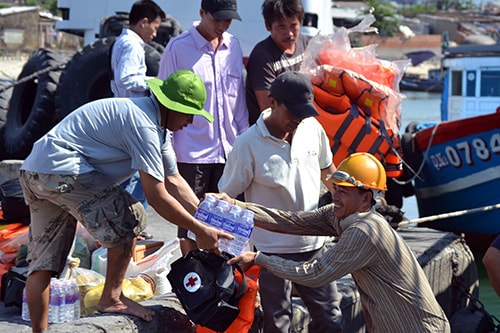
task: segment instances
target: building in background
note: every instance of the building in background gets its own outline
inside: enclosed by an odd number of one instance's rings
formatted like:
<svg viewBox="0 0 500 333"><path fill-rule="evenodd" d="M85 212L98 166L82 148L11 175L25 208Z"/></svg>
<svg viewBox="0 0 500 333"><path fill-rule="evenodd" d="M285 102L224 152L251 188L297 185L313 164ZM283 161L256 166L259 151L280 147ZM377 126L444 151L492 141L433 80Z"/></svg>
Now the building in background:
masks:
<svg viewBox="0 0 500 333"><path fill-rule="evenodd" d="M24 52L30 53L34 50L40 48L56 48L71 49L75 50L80 48L82 43L80 38L74 35L56 31L55 22L62 19L55 16L40 7L34 6L12 6L14 7L0 8L0 53L4 54Z"/></svg>

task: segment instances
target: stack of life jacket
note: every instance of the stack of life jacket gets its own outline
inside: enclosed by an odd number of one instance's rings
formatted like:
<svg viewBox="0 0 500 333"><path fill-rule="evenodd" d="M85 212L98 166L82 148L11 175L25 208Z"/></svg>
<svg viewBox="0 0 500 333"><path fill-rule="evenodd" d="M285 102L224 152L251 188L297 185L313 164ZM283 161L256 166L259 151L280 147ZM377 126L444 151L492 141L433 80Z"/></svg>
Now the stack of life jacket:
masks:
<svg viewBox="0 0 500 333"><path fill-rule="evenodd" d="M362 75L351 70L329 65L321 65L316 68L315 74L312 79L314 94L314 103L320 115L317 119L322 125L328 137L336 166L349 155L355 152L369 152L378 158L384 166L388 177L399 177L402 173L401 149L398 131L399 125L399 116L396 110L400 101L399 94L387 86L367 79Z"/></svg>

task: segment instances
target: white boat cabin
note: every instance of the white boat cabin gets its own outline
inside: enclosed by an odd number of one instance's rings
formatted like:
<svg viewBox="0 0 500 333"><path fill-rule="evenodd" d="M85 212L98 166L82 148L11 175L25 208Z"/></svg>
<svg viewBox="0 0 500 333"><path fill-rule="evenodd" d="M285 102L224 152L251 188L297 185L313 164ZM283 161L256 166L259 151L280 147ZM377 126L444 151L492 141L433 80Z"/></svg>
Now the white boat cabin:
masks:
<svg viewBox="0 0 500 333"><path fill-rule="evenodd" d="M441 120L455 120L493 113L500 107L500 44L494 45L466 45L444 49L442 65L445 72L445 81L442 98L441 113Z"/></svg>

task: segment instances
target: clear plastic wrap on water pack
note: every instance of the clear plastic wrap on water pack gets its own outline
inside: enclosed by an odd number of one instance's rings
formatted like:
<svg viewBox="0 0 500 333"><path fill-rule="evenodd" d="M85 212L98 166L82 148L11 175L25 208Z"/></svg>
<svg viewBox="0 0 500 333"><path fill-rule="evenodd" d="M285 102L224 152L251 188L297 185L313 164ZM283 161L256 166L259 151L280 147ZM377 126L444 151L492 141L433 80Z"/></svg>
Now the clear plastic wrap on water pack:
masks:
<svg viewBox="0 0 500 333"><path fill-rule="evenodd" d="M61 323L75 320L80 318L80 293L75 279L61 279L51 278L50 285L49 307L48 320L49 323ZM30 317L28 307L26 293L26 288L24 288L22 302L22 319L26 321L30 321Z"/></svg>
<svg viewBox="0 0 500 333"><path fill-rule="evenodd" d="M207 196L200 204L195 214L195 218L206 224L217 228L227 232L234 236L234 240L220 239L218 244L221 251L237 256L241 254L246 248L253 229L253 218L254 214L250 211L211 196ZM194 232L188 231L188 238L195 240Z"/></svg>

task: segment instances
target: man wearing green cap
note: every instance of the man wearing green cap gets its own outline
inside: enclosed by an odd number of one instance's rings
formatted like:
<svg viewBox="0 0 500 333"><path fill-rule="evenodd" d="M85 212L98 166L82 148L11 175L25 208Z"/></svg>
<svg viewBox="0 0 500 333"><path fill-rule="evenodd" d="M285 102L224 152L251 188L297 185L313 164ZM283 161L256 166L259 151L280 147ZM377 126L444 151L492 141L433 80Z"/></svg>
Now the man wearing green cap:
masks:
<svg viewBox="0 0 500 333"><path fill-rule="evenodd" d="M168 143L165 139L166 130L177 131L192 123L194 115L201 115L211 122L214 118L203 109L206 96L205 86L199 77L190 71L183 70L172 73L165 81L154 79L148 81L152 94L146 97L128 98L109 98L91 102L75 110L35 143L32 152L25 160L21 168L20 180L26 201L31 210L30 240L28 248L29 275L26 288L33 333L48 330L49 285L51 277L58 276L63 269L72 244L78 220L108 250L107 275L101 298L96 306L99 312L117 312L136 316L144 320L151 320L154 312L123 296L122 285L137 235L145 229L146 216L143 206L130 194L118 185L138 169L148 202L164 219L195 232L199 247L215 251L219 238L232 238L229 234L206 226L197 220L183 207L191 194L165 180L165 175L171 166L171 160L167 158Z"/></svg>

